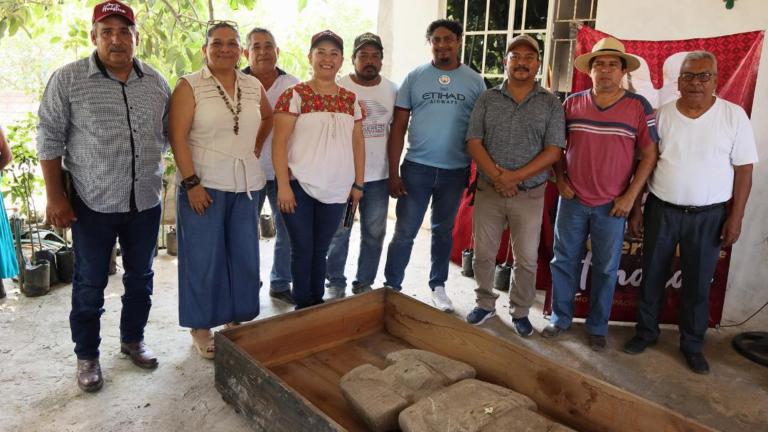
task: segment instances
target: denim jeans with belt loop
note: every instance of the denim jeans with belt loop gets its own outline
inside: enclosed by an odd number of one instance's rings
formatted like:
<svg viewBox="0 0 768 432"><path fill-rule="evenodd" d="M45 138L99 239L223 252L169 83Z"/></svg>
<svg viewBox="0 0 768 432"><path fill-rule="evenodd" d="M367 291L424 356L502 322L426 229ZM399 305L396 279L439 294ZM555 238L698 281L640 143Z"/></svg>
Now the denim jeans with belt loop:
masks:
<svg viewBox="0 0 768 432"><path fill-rule="evenodd" d="M322 299L325 289L324 283L326 274L326 258L331 239L338 228L342 218L346 204L329 204L323 203L312 197L305 192L298 181L294 180L289 183L295 196L296 206L294 213L282 213L291 242L291 267L293 283L293 297L296 303L296 310L323 303Z"/></svg>
<svg viewBox="0 0 768 432"><path fill-rule="evenodd" d="M389 245L385 270L385 285L401 290L406 268L409 262L415 237L418 233L431 198L431 266L429 276L429 286L432 290L437 286L444 286L448 275L449 260L452 243L452 232L460 201L468 182L469 168L445 169L425 165L406 160L401 166L401 175L407 194L398 198L396 209L397 218L394 235Z"/></svg>
<svg viewBox="0 0 768 432"><path fill-rule="evenodd" d="M582 261L585 257L587 237L591 237L591 272L590 311L585 325L591 335L606 335L618 273L624 236L625 218L608 215L615 203L611 202L598 206L592 207L582 204L577 197L570 199L560 197L554 231L554 257L550 264L553 286L552 313L551 322L559 328L566 329L570 327L573 318L574 306L574 297L579 286L582 265Z"/></svg>
<svg viewBox="0 0 768 432"><path fill-rule="evenodd" d="M361 240L359 257L357 263L356 275L352 286L359 287L372 287L378 270L386 231L386 224L389 200L388 179L366 182L364 183L364 194L359 205ZM342 224L335 233L330 246L327 259L327 273L328 285L342 288L346 288L347 282L344 272L349 250L349 241L352 228L346 228Z"/></svg>
<svg viewBox="0 0 768 432"><path fill-rule="evenodd" d="M290 265L291 255L290 239L281 213L277 205L276 188L276 180L267 180L266 185L259 194L258 211L260 215L266 199L268 200L270 207L276 231L272 268L270 274L270 291L275 293L290 291L291 277L291 269Z"/></svg>
<svg viewBox="0 0 768 432"><path fill-rule="evenodd" d="M122 305L120 324L120 342L137 342L143 340L145 327L148 320L153 289L153 274L152 266L159 228L161 209L159 205L143 211L132 211L121 213L102 213L90 210L76 194L73 198L73 206L77 219L72 225L73 247L75 258L72 291L72 307L69 318L72 337L78 359L95 359L99 357L100 333L100 317L104 311L104 291L107 285L111 253L117 239L120 243L124 272L123 279L124 293L121 297Z"/></svg>

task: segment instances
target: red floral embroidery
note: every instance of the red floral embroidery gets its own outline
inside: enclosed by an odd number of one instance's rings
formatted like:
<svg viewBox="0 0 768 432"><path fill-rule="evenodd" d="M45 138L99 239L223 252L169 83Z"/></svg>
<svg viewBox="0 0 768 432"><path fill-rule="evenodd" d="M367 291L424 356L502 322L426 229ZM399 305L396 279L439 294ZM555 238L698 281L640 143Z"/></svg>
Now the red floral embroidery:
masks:
<svg viewBox="0 0 768 432"><path fill-rule="evenodd" d="M276 103L274 111L279 112L290 113L290 105L293 95L294 87L290 87L283 92L278 99L277 103Z"/></svg>
<svg viewBox="0 0 768 432"><path fill-rule="evenodd" d="M338 95L322 95L314 93L310 86L305 83L301 83L291 88L291 92L295 91L301 97L301 104L300 113L323 112L345 113L354 116L355 110L356 97L354 93L340 87ZM275 111L279 111L280 102L279 100Z"/></svg>
<svg viewBox="0 0 768 432"><path fill-rule="evenodd" d="M340 87L338 95L322 95L314 93L310 86L305 83L301 83L285 90L279 97L274 110L276 112L290 113L290 107L294 92L298 94L301 100L300 113L323 112L345 113L354 117L355 113L356 95L350 91Z"/></svg>

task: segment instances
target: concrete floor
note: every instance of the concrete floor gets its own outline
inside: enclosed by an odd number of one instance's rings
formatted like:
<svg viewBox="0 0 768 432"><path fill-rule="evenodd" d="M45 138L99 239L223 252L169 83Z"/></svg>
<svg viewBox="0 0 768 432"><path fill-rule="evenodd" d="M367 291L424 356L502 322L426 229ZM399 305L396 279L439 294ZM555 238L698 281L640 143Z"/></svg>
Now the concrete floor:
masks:
<svg viewBox="0 0 768 432"><path fill-rule="evenodd" d="M75 362L68 324L70 286L60 286L42 298L27 298L7 282L8 297L0 302L0 431L249 431L249 424L221 399L214 387L212 363L199 357L192 348L187 330L179 327L177 319L177 262L162 251L156 261L154 304L146 331L146 341L159 356L160 367L152 372L140 369L119 353L120 271L110 278L102 323L102 366L105 377L104 389L95 394L84 394L77 388L74 377ZM727 431L768 431L768 369L743 358L731 349L730 340L738 332L750 330L749 325L733 329L710 330L705 350L713 372L707 377L689 372L677 350L677 330L665 329L658 345L640 356L630 356L620 352L621 344L633 334L630 325L612 324L609 337L609 351L599 355L586 348L583 324L575 324L572 330L556 340L545 340L537 334L527 339L519 338L511 328L506 295L501 294L499 315L482 325L487 331L680 412L716 429ZM422 230L416 242L412 262L407 271L404 292L423 301L428 301L427 277L428 273L429 233ZM455 302L457 318L462 319L474 305L473 280L461 276L458 266L451 265L447 290ZM268 298L267 290L262 290L262 317L291 311L290 306ZM262 240L262 276L266 276L271 265L273 240ZM537 331L547 325L541 311L544 294L540 292L531 318ZM357 253L351 252L347 274L353 274ZM360 237L354 233L350 250L357 251Z"/></svg>

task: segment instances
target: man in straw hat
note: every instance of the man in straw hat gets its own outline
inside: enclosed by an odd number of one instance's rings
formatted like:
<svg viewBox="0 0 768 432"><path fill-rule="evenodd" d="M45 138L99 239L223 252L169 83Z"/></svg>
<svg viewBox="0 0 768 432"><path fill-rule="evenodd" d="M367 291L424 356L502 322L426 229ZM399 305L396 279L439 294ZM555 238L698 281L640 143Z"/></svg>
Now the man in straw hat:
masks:
<svg viewBox="0 0 768 432"><path fill-rule="evenodd" d="M596 351L605 351L608 326L624 235L625 220L656 164L658 153L654 114L651 106L642 96L628 92L621 87L623 75L638 68L640 61L626 53L623 44L615 38L607 37L597 42L590 53L576 57L574 66L591 77L593 88L570 96L564 103L567 141L564 159L554 165L557 184L560 195L555 226L554 257L551 263L553 294L551 323L541 332L543 337L555 337L570 327L573 316L574 297L579 281L580 268L587 238L591 236L591 271L590 312L586 322L590 347Z"/></svg>
<svg viewBox="0 0 768 432"><path fill-rule="evenodd" d="M477 163L479 173L473 218L473 233L475 241L474 269L477 283L476 306L466 317L468 323L478 325L495 315L495 305L498 295L493 292L493 277L498 245L505 227L509 225L514 261L510 294L510 309L514 330L525 338L534 332L528 317L529 310L535 299L535 282L544 194L550 166L562 157L562 150L565 146L565 123L562 105L556 96L541 87L535 80L540 64L539 42L527 35L520 35L510 41L504 61L507 76L502 84L483 93L474 106L467 134L467 151Z"/></svg>

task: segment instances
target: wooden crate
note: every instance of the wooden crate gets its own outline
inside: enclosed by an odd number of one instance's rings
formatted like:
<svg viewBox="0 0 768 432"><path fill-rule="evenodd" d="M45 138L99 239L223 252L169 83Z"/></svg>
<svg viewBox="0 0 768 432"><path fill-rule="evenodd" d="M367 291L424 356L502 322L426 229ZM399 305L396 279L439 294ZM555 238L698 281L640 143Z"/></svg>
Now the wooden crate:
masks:
<svg viewBox="0 0 768 432"><path fill-rule="evenodd" d="M278 432L366 431L366 427L351 409L341 394L339 383L340 377L361 364L369 363L379 367L385 367L385 356L392 351L411 348L428 350L469 364L477 369L477 378L507 387L530 397L537 403L542 414L580 431L635 431L642 432L709 431L713 430L676 412L546 358L525 348L494 336L459 319L392 290L379 289L371 292L307 309L273 317L216 333L215 385L225 401L251 420L255 430Z"/></svg>

